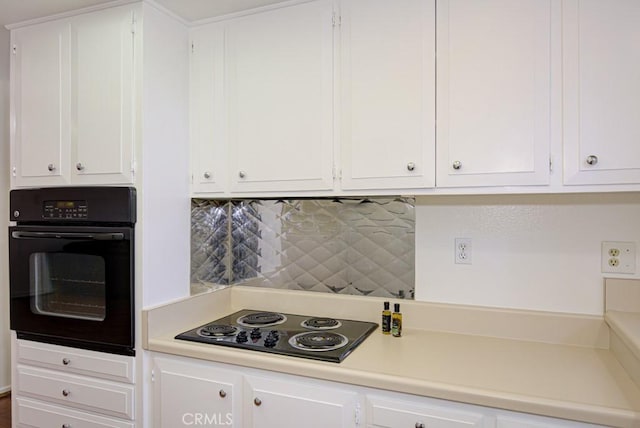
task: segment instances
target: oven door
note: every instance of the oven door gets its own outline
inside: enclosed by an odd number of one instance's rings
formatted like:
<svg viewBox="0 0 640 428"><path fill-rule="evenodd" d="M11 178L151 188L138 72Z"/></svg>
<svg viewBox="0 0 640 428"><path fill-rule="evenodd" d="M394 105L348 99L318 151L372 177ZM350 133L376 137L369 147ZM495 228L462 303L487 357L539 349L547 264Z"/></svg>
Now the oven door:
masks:
<svg viewBox="0 0 640 428"><path fill-rule="evenodd" d="M134 317L133 228L126 227L46 226L19 226L9 227L10 291L10 327L22 338L125 355L134 355Z"/></svg>

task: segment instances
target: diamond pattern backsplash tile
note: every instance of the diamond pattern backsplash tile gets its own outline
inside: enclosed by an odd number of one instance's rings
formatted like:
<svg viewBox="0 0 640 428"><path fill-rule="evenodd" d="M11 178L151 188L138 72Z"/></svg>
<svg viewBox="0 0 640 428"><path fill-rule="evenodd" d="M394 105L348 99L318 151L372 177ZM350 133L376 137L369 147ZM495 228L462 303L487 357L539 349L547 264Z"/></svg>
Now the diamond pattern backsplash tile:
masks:
<svg viewBox="0 0 640 428"><path fill-rule="evenodd" d="M221 285L238 284L250 279L261 279L252 283L265 287L401 298L414 298L415 199L411 198L367 198L256 200L229 201L192 199L191 259L192 293Z"/></svg>

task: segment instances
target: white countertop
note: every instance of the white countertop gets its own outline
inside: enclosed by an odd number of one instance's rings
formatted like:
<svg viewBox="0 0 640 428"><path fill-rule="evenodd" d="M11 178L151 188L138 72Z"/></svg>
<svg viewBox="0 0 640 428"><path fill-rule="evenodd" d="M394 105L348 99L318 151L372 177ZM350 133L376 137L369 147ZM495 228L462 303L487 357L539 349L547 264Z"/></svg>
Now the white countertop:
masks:
<svg viewBox="0 0 640 428"><path fill-rule="evenodd" d="M200 298L195 307L188 299L167 308L158 308L159 312L146 311L144 319L148 332L145 347L149 350L220 362L370 387L511 410L613 426L640 427L640 390L609 350L595 347L445 332L416 328L405 328L401 339L375 332L340 364L174 340L175 334L243 308L244 300L230 289L216 296ZM166 310L176 311L187 310L190 315L181 326L177 323L156 328L152 325L168 318ZM206 308L206 298L215 303L205 313L197 316L198 308ZM406 304L419 306L418 301Z"/></svg>

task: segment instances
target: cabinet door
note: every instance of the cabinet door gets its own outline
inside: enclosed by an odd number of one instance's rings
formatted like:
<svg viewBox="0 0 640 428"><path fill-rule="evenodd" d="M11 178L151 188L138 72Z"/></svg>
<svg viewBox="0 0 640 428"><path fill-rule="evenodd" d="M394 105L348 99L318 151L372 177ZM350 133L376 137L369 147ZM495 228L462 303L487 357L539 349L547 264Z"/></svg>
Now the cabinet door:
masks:
<svg viewBox="0 0 640 428"><path fill-rule="evenodd" d="M12 111L15 124L12 134L12 166L15 186L22 187L27 186L60 185L68 184L69 174L69 149L70 137L69 114L70 102L69 95L69 58L70 26L68 21L64 20L29 26L12 31L11 92Z"/></svg>
<svg viewBox="0 0 640 428"><path fill-rule="evenodd" d="M486 417L482 414L456 408L456 403L446 403L446 406L422 405L414 401L388 400L381 397L369 396L367 402L367 418L372 428L398 428L407 427L452 428L461 428L484 427Z"/></svg>
<svg viewBox="0 0 640 428"><path fill-rule="evenodd" d="M80 184L115 184L132 182L133 117L134 33L134 13L129 5L78 16L72 20L71 44L72 48L71 94L72 98L71 120L73 125L72 142L72 182Z"/></svg>
<svg viewBox="0 0 640 428"><path fill-rule="evenodd" d="M247 423L246 427L259 428L297 428L301 426L312 428L324 428L355 427L360 424L359 398L357 393L343 389L314 385L308 379L304 384L291 381L284 381L273 378L247 377L245 381L245 399Z"/></svg>
<svg viewBox="0 0 640 428"><path fill-rule="evenodd" d="M192 187L193 193L221 192L227 190L227 148L225 136L224 122L223 73L223 48L224 26L216 23L191 30L190 85L190 101L191 105L190 126Z"/></svg>
<svg viewBox="0 0 640 428"><path fill-rule="evenodd" d="M190 361L164 358L154 358L153 413L153 427L160 428L171 428L189 425L224 426L242 427L241 402L241 375L213 368L213 363L208 364Z"/></svg>
<svg viewBox="0 0 640 428"><path fill-rule="evenodd" d="M519 185L547 184L549 176L550 86L550 0L437 0L437 7L437 156L437 187Z"/></svg>
<svg viewBox="0 0 640 428"><path fill-rule="evenodd" d="M563 38L564 180L564 184L613 184L640 183L640 68L640 51L638 47L640 39L640 2L627 0L564 0L563 5Z"/></svg>
<svg viewBox="0 0 640 428"><path fill-rule="evenodd" d="M352 0L341 3L341 121L342 189L377 189L433 187L435 182L435 0Z"/></svg>
<svg viewBox="0 0 640 428"><path fill-rule="evenodd" d="M274 191L327 190L333 188L333 57L332 20L333 8L331 0L317 0L242 17L228 22L225 37L225 65L226 71L225 94L228 116L228 145L230 149L231 191Z"/></svg>

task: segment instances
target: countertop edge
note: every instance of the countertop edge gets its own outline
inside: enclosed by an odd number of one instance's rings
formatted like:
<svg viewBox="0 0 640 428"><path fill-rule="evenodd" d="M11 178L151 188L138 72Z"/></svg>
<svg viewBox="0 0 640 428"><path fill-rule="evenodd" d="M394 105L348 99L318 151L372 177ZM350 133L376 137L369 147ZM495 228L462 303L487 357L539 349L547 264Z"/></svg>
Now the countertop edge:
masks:
<svg viewBox="0 0 640 428"><path fill-rule="evenodd" d="M275 357L261 353L239 352L223 348L206 348L199 344L178 343L171 338L149 338L147 350L209 361L272 371L359 386L459 402L469 404L572 420L590 423L623 427L637 427L640 423L640 413L629 410L605 407L505 392L415 379L340 367L333 367L332 363L300 361L292 357Z"/></svg>

